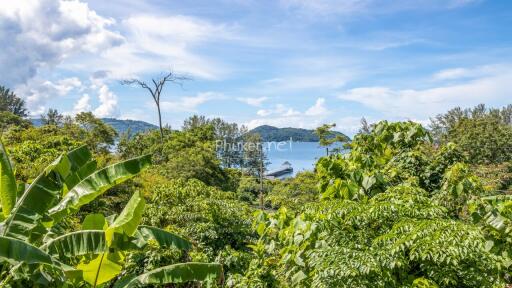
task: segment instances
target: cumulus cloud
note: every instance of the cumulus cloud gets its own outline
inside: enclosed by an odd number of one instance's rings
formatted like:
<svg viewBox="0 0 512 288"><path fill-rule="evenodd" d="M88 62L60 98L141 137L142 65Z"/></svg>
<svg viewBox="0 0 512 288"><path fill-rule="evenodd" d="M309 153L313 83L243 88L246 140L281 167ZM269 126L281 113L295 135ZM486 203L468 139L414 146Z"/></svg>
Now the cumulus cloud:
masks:
<svg viewBox="0 0 512 288"><path fill-rule="evenodd" d="M88 94L84 94L75 104L73 108L73 114L77 114L81 112L87 112L91 110L90 100L90 96Z"/></svg>
<svg viewBox="0 0 512 288"><path fill-rule="evenodd" d="M169 111L192 112L196 112L197 107L209 101L223 99L225 98L223 94L218 93L214 92L203 92L193 96L183 97L176 101L162 101L161 106L162 110Z"/></svg>
<svg viewBox="0 0 512 288"><path fill-rule="evenodd" d="M509 102L510 92L512 89L512 73L509 69L508 73L499 73L495 75L473 79L460 83L425 89L394 89L387 87L362 87L349 90L339 95L340 99L356 102L383 113L384 116L394 119L403 118L419 121L424 121L433 115L444 112L449 109L456 106L469 107L485 102L486 104L500 106Z"/></svg>
<svg viewBox="0 0 512 288"><path fill-rule="evenodd" d="M17 87L16 92L19 95L23 95L26 100L29 111L34 115L39 115L47 110L47 104L49 101L59 97L64 97L74 90L81 90L83 87L82 83L77 77L71 77L52 82L52 81L38 79L34 78L29 80L26 84L21 85Z"/></svg>
<svg viewBox="0 0 512 288"><path fill-rule="evenodd" d="M323 98L318 98L315 104L307 110L306 109L305 115L310 116L318 116L325 115L329 113L328 109L325 106L325 99Z"/></svg>
<svg viewBox="0 0 512 288"><path fill-rule="evenodd" d="M118 101L117 97L114 93L109 90L108 86L103 84L99 88L98 97L100 104L94 111L94 114L98 117L116 117L119 113L117 105L118 105Z"/></svg>
<svg viewBox="0 0 512 288"><path fill-rule="evenodd" d="M26 83L30 78L34 77L41 68L52 67L60 63L64 59L78 52L96 52L120 44L124 38L118 33L109 30L109 26L113 25L115 20L99 16L84 3L76 0L69 1L59 0L26 0L24 1L4 1L0 10L0 38L9 40L0 42L0 72L3 84L10 86Z"/></svg>
<svg viewBox="0 0 512 288"><path fill-rule="evenodd" d="M282 127L315 128L321 124L330 112L325 106L325 98L318 98L313 106L309 107L305 112L301 112L294 109L283 104L276 104L273 108L267 109L259 109L256 114L261 118L253 119L245 123L250 129L264 124Z"/></svg>
<svg viewBox="0 0 512 288"><path fill-rule="evenodd" d="M301 113L290 107L288 107L282 104L276 104L274 108L270 109L261 109L257 111L257 115L263 117L269 116L272 115L276 115L286 117L293 116L297 116L301 114Z"/></svg>
<svg viewBox="0 0 512 288"><path fill-rule="evenodd" d="M264 101L268 100L268 97L248 97L246 98L237 98L238 101L245 103L251 106L255 106L257 107L261 106Z"/></svg>

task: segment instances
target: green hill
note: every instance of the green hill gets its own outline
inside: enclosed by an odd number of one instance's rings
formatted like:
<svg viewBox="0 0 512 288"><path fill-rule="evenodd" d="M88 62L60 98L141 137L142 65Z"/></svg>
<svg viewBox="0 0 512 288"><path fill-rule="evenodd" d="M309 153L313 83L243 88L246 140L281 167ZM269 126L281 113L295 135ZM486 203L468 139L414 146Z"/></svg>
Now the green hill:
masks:
<svg viewBox="0 0 512 288"><path fill-rule="evenodd" d="M257 133L262 137L263 141L268 142L275 141L277 142L282 141L286 141L290 140L290 137L293 141L304 142L318 142L319 140L318 136L314 132L314 130L286 127L288 128L278 128L273 126L265 125L254 128L247 133ZM348 137L342 133L337 131L333 131L333 136L343 136Z"/></svg>
<svg viewBox="0 0 512 288"><path fill-rule="evenodd" d="M131 135L138 134L136 133L147 131L147 130L158 129L158 126L143 121L135 120L123 120L111 118L102 118L101 120L107 124L111 126L117 131L119 135L121 135L129 130ZM41 126L42 124L41 119L31 119L32 124L35 126Z"/></svg>
<svg viewBox="0 0 512 288"><path fill-rule="evenodd" d="M121 135L129 130L131 135L137 134L137 133L155 129L158 129L158 126L143 121L135 120L123 120L111 118L101 118L105 123L111 126L117 131L119 135Z"/></svg>

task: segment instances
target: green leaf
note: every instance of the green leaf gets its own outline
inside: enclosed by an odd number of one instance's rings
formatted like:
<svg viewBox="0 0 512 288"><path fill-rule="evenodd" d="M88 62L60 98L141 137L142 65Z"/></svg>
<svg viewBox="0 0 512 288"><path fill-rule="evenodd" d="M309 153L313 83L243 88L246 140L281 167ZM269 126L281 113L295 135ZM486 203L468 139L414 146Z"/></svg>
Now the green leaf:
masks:
<svg viewBox="0 0 512 288"><path fill-rule="evenodd" d="M188 263L183 263L171 265L159 268L136 277L127 283L125 282L119 285L113 286L117 288L123 287L125 288L134 287L141 287L146 285L155 284L188 283L186 282L197 281L220 280L223 276L222 265L213 263L201 263L192 262Z"/></svg>
<svg viewBox="0 0 512 288"><path fill-rule="evenodd" d="M90 202L110 188L135 176L151 164L151 159L150 155L146 155L109 166L90 175L78 184L65 195L58 205L57 205L50 210L50 216L57 222L70 213L75 212L82 206Z"/></svg>
<svg viewBox="0 0 512 288"><path fill-rule="evenodd" d="M39 263L52 265L54 262L51 257L51 256L46 253L38 248L32 245L20 240L8 237L0 236L0 260L5 260L14 265L18 263L34 264Z"/></svg>
<svg viewBox="0 0 512 288"><path fill-rule="evenodd" d="M141 225L138 229L145 241L153 240L157 242L159 246L165 248L174 247L178 249L185 250L190 250L192 245L189 241L185 239L180 236L170 232L154 227Z"/></svg>
<svg viewBox="0 0 512 288"><path fill-rule="evenodd" d="M90 157L90 152L84 147L80 147L60 157L47 167L44 172L35 179L23 194L14 207L9 216L4 223L4 227L2 235L33 242L41 238L41 234L45 229L44 224L49 225L47 214L48 210L56 204L61 194L63 186L62 179L74 171L71 169L78 169L79 165L87 158Z"/></svg>
<svg viewBox="0 0 512 288"><path fill-rule="evenodd" d="M131 198L120 214L112 224L106 231L107 242L111 243L114 232L124 234L128 236L132 236L135 232L142 218L143 210L144 212L145 201L140 192L138 191L133 194Z"/></svg>
<svg viewBox="0 0 512 288"><path fill-rule="evenodd" d="M374 176L367 176L365 175L362 182L362 185L366 192L367 191L376 183L376 180Z"/></svg>
<svg viewBox="0 0 512 288"><path fill-rule="evenodd" d="M83 272L83 280L95 287L109 281L114 278L122 271L122 267L116 260L111 258L111 254L105 253L99 255L88 263L81 263L76 267Z"/></svg>
<svg viewBox="0 0 512 288"><path fill-rule="evenodd" d="M82 230L105 230L108 228L108 224L105 217L101 214L90 214L85 217L85 218L82 224Z"/></svg>
<svg viewBox="0 0 512 288"><path fill-rule="evenodd" d="M17 191L17 187L15 178L12 166L7 153L0 138L0 205L2 208L2 212L5 217L8 217L16 202Z"/></svg>
<svg viewBox="0 0 512 288"><path fill-rule="evenodd" d="M64 196L71 189L84 179L96 171L97 167L97 162L93 160L86 163L79 169L76 172L72 173L65 178L66 188L64 191Z"/></svg>
<svg viewBox="0 0 512 288"><path fill-rule="evenodd" d="M50 255L59 259L74 257L84 255L105 253L108 249L105 237L105 232L102 230L84 230L70 233L63 235L52 240L39 248Z"/></svg>

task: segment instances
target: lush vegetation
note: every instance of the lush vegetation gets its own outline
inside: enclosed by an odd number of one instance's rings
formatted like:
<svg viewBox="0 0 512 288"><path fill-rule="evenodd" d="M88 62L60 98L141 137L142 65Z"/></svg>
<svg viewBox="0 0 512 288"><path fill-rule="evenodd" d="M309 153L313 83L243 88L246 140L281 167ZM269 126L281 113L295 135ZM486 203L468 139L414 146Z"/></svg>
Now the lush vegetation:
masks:
<svg viewBox="0 0 512 288"><path fill-rule="evenodd" d="M142 121L134 120L127 120L129 119L124 120L111 118L101 118L102 121L107 125L112 127L117 133L119 135L127 134L131 135L135 135L139 133L144 132L155 129L158 129L158 126ZM44 125L42 118L35 118L30 120L34 126L40 127Z"/></svg>
<svg viewBox="0 0 512 288"><path fill-rule="evenodd" d="M262 125L251 130L249 133L259 134L264 142L272 142L289 141L291 137L292 141L304 142L317 142L321 139L319 137L315 132L315 130L311 130L299 128L279 128L267 125ZM349 138L342 133L337 131L332 131L327 137L329 138L340 137L347 139Z"/></svg>
<svg viewBox="0 0 512 288"><path fill-rule="evenodd" d="M349 152L334 151L318 160L315 171L304 172L285 180L262 180L260 167L266 161L259 145L263 139L258 135L245 133L245 127L199 116L188 118L180 131L167 128L120 136L120 142L115 146L116 131L89 112L66 118L54 110L49 110L41 127L34 127L25 117L24 103L9 91L0 95L8 105L1 106L0 185L0 287L139 287L143 286L186 287L505 287L512 283L512 197L510 193L512 174L508 152L496 153L496 146L506 147L510 126L510 107L489 110L482 106L466 110L456 109L433 119L430 130L414 122L383 122L365 125L348 145ZM235 143L242 139L255 148L242 151L219 143ZM346 140L326 137L333 125L324 125L316 131L326 142Z"/></svg>

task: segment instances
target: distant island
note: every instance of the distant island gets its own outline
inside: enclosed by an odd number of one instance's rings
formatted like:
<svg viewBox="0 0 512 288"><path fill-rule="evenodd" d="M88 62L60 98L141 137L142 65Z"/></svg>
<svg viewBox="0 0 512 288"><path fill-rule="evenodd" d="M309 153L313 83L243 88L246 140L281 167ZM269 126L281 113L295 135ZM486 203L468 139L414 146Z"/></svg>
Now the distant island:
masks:
<svg viewBox="0 0 512 288"><path fill-rule="evenodd" d="M318 142L319 140L318 136L314 132L314 130L298 128L289 128L291 127L283 128L278 128L273 126L265 125L254 128L247 133L259 134L264 142L270 142L274 141L277 142L284 141L288 141L291 137L294 141L303 142ZM338 136L343 136L348 137L342 133L337 131L333 131L333 137Z"/></svg>
<svg viewBox="0 0 512 288"><path fill-rule="evenodd" d="M129 129L132 136L138 133L154 129L158 129L158 126L143 121L135 120L123 120L112 118L101 118L102 121L111 126L116 130L119 135L126 133ZM34 118L36 119L31 119L32 124L37 127L42 125L42 120L38 118Z"/></svg>

